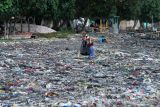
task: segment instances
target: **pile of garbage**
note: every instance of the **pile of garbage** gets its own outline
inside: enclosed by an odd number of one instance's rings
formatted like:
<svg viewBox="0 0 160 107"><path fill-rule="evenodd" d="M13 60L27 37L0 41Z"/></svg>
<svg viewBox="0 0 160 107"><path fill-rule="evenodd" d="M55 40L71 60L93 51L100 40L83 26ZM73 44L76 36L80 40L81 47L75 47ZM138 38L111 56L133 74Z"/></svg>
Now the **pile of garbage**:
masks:
<svg viewBox="0 0 160 107"><path fill-rule="evenodd" d="M56 32L56 31L52 29L45 26L38 25L32 24L29 25L30 27L30 32L35 33L52 33ZM23 32L28 32L28 28L28 24L24 24L22 25L23 27ZM17 31L21 31L21 24L16 24L16 27Z"/></svg>
<svg viewBox="0 0 160 107"><path fill-rule="evenodd" d="M9 42L5 43L5 42L0 43L0 82L0 104L3 106L9 106L22 107L26 106L39 107L54 106L67 107L98 107L117 106L121 107L128 106L141 106L143 107L156 106L160 105L160 49L160 41L139 39L125 34L121 34L117 35L107 35L109 39L109 43L94 43L96 55L92 62L87 56L76 57L80 48L81 42L80 36L76 36L66 39L47 40L47 39L21 40Z"/></svg>

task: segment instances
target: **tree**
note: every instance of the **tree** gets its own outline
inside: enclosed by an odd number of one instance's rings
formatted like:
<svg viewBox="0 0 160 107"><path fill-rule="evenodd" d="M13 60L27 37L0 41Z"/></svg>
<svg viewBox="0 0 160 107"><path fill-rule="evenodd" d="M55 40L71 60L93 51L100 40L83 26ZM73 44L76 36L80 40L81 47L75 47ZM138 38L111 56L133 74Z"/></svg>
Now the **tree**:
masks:
<svg viewBox="0 0 160 107"><path fill-rule="evenodd" d="M87 22L88 18L105 18L109 16L110 8L111 10L110 0L103 0L99 1L95 0L90 1L92 0L86 0L84 1L80 0L76 0L76 16L77 18L82 17L85 19L84 26L83 24L82 30L83 30Z"/></svg>
<svg viewBox="0 0 160 107"><path fill-rule="evenodd" d="M134 28L139 19L142 25L143 22L151 22L152 20L152 16L156 17L154 18L159 18L160 14L160 1L158 0L144 0L146 1L142 0L117 0L116 3L117 10L117 14L119 15L121 19L125 19L132 20L130 19L134 20L132 19L136 20L134 21L135 23L133 27Z"/></svg>
<svg viewBox="0 0 160 107"><path fill-rule="evenodd" d="M141 13L140 17L139 17L141 21L146 21L151 22L152 20L152 16L157 17L159 17L160 15L160 1L158 0L148 0L140 2L143 4L141 8Z"/></svg>
<svg viewBox="0 0 160 107"><path fill-rule="evenodd" d="M58 16L56 20L54 17L54 21L58 23L55 23L55 27L53 28L58 29L65 25L68 27L70 27L70 22L69 21L73 19L74 19L76 11L75 8L75 1L77 0L59 0L59 2L57 10L57 16Z"/></svg>
<svg viewBox="0 0 160 107"><path fill-rule="evenodd" d="M12 0L1 0L0 3L0 20L5 21L3 20L7 21L7 19L9 19L12 14L12 9L11 11L12 4Z"/></svg>
<svg viewBox="0 0 160 107"><path fill-rule="evenodd" d="M4 22L4 27L5 25L4 31L5 29L4 35L7 35L7 31L8 21L11 17L12 15L12 9L11 11L12 4L12 0L1 0L0 3L0 17L1 15L0 20Z"/></svg>
<svg viewBox="0 0 160 107"><path fill-rule="evenodd" d="M132 1L132 5L133 3L132 7L130 3L130 9L129 7L130 11L130 12L133 20L133 18L136 20L135 23L139 20L140 20L141 24L142 27L142 23L145 22L152 22L152 17L159 18L160 14L160 1L158 0L144 0L146 1L140 0L134 0L136 1Z"/></svg>

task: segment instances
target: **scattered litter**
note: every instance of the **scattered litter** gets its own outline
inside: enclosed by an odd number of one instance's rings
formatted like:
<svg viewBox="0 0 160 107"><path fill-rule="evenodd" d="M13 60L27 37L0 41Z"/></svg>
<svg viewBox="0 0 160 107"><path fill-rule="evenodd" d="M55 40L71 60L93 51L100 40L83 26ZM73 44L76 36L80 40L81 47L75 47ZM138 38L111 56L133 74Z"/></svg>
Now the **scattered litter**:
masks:
<svg viewBox="0 0 160 107"><path fill-rule="evenodd" d="M0 43L0 79L0 102L2 107L11 106L22 107L26 106L39 107L53 106L68 107L90 107L131 106L159 106L160 96L160 53L159 49L160 41L141 39L126 34L112 35L107 34L107 38L109 39L110 43L100 43L98 42L94 44L95 48L96 56L93 61L84 56L77 58L77 54L80 48L81 41L80 36L71 37L70 39L44 40L39 39L9 42L5 43Z"/></svg>

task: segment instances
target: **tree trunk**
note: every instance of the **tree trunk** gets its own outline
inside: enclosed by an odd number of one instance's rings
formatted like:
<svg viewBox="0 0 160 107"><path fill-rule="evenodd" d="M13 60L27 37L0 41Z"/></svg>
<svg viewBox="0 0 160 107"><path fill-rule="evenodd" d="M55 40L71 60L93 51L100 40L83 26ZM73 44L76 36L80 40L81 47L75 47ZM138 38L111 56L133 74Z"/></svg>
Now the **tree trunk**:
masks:
<svg viewBox="0 0 160 107"><path fill-rule="evenodd" d="M7 27L6 32L6 37L4 38L8 39L9 31L9 23L7 21L6 25L6 29Z"/></svg>
<svg viewBox="0 0 160 107"><path fill-rule="evenodd" d="M59 29L58 28L58 22L57 21L53 21L53 27L51 27L55 30Z"/></svg>
<svg viewBox="0 0 160 107"><path fill-rule="evenodd" d="M6 37L7 33L7 23L8 22L4 21L4 28L5 26L4 31L4 37Z"/></svg>
<svg viewBox="0 0 160 107"><path fill-rule="evenodd" d="M63 20L59 23L61 24L57 27L59 28L63 27L65 25L66 21L67 20Z"/></svg>
<svg viewBox="0 0 160 107"><path fill-rule="evenodd" d="M70 23L69 20L62 20L60 21L53 21L53 27L51 27L55 30L60 30L60 28L64 27L68 27L66 28L70 27Z"/></svg>
<svg viewBox="0 0 160 107"><path fill-rule="evenodd" d="M59 29L64 26L65 22L66 21L60 20L62 21L54 21L53 28L53 29L57 30L61 30Z"/></svg>
<svg viewBox="0 0 160 107"><path fill-rule="evenodd" d="M30 32L30 20L28 18L28 32Z"/></svg>
<svg viewBox="0 0 160 107"><path fill-rule="evenodd" d="M41 22L41 26L42 26L46 25L44 24L45 22L44 23L44 18L42 18Z"/></svg>
<svg viewBox="0 0 160 107"><path fill-rule="evenodd" d="M134 25L133 25L132 29L135 30L135 28L138 22L139 21L135 19L134 21Z"/></svg>
<svg viewBox="0 0 160 107"><path fill-rule="evenodd" d="M140 26L141 30L144 29L143 23L141 22L140 21Z"/></svg>
<svg viewBox="0 0 160 107"><path fill-rule="evenodd" d="M8 25L8 34L10 34L11 30L11 21L9 21L7 25Z"/></svg>
<svg viewBox="0 0 160 107"><path fill-rule="evenodd" d="M14 29L13 33L15 36L15 29L16 31L15 27L16 29L15 24L15 20L14 22Z"/></svg>
<svg viewBox="0 0 160 107"><path fill-rule="evenodd" d="M22 19L21 20L21 32L23 32L23 30Z"/></svg>
<svg viewBox="0 0 160 107"><path fill-rule="evenodd" d="M66 22L67 28L70 28L71 26L70 21L68 19Z"/></svg>
<svg viewBox="0 0 160 107"><path fill-rule="evenodd" d="M33 24L36 24L35 20L35 16L33 19Z"/></svg>

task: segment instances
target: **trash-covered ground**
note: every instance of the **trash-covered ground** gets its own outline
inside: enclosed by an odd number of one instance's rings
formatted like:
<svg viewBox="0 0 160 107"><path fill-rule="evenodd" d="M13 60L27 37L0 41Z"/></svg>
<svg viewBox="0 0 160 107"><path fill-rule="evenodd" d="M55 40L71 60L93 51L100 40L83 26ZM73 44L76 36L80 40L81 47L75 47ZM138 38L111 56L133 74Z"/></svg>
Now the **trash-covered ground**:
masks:
<svg viewBox="0 0 160 107"><path fill-rule="evenodd" d="M66 107L111 107L115 106L120 107L138 107L143 107L160 106L160 41L139 39L125 34L121 34L117 35L109 35L109 43L102 44L98 43L94 43L96 54L96 58L92 61L89 60L87 56L77 57L81 42L80 36L77 36L66 39L47 40L43 39L28 40L8 42L4 42L0 43L0 91L0 102L2 106L13 105L16 107L22 107L26 106L33 107L53 107L57 106Z"/></svg>

